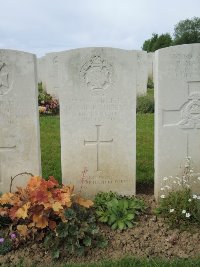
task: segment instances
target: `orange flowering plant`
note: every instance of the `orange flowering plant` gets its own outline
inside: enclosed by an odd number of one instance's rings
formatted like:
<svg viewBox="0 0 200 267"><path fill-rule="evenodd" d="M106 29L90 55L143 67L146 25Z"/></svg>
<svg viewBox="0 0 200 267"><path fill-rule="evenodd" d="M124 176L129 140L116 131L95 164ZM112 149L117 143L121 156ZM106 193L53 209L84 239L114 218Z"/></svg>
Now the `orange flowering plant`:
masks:
<svg viewBox="0 0 200 267"><path fill-rule="evenodd" d="M70 185L67 186L63 185L59 185L58 181L52 176L47 180L44 179L38 176L34 176L30 178L30 179L26 187L24 188L19 187L16 192L12 193L7 193L3 194L0 198L0 217L6 217L12 219L12 226L16 226L16 230L18 231L21 236L27 237L31 233L36 232L40 229L48 228L51 230L55 229L58 223L67 221L65 214L66 209L70 208L73 203L76 203L87 208L91 207L94 203L90 200L84 199L79 196L81 195L76 196L74 193L74 186Z"/></svg>

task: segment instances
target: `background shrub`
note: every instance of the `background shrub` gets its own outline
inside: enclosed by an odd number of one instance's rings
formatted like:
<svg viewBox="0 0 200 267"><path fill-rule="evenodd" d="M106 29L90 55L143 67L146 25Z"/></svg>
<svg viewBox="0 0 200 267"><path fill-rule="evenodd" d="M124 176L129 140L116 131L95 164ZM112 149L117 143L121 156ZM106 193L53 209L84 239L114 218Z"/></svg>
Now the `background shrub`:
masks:
<svg viewBox="0 0 200 267"><path fill-rule="evenodd" d="M146 95L144 96L139 96L137 97L137 101L136 112L139 113L154 113L154 97L151 95Z"/></svg>

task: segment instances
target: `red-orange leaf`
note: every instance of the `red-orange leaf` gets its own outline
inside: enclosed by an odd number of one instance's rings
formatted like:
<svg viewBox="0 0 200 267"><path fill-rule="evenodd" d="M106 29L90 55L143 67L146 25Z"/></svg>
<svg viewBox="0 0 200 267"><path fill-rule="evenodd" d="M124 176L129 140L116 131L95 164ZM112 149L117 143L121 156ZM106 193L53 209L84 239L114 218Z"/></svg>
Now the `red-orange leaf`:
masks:
<svg viewBox="0 0 200 267"><path fill-rule="evenodd" d="M41 228L42 229L46 227L47 225L48 227L48 221L46 217L42 215L38 215L34 214L33 217L33 221L35 224L37 228Z"/></svg>

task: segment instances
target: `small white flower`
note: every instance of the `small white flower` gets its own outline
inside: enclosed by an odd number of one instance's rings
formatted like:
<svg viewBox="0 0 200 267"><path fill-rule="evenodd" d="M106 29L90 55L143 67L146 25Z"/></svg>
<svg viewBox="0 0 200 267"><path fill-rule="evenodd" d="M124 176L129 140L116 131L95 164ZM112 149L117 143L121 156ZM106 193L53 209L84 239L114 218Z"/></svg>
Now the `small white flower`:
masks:
<svg viewBox="0 0 200 267"><path fill-rule="evenodd" d="M164 177L163 179L164 181L168 180L168 177Z"/></svg>
<svg viewBox="0 0 200 267"><path fill-rule="evenodd" d="M190 173L193 173L195 171L191 170L190 169Z"/></svg>
<svg viewBox="0 0 200 267"><path fill-rule="evenodd" d="M170 209L169 211L170 213L174 212L174 209Z"/></svg>
<svg viewBox="0 0 200 267"><path fill-rule="evenodd" d="M193 199L197 199L197 195L194 194L193 197Z"/></svg>
<svg viewBox="0 0 200 267"><path fill-rule="evenodd" d="M188 202L191 202L193 200L189 199L188 198Z"/></svg>
<svg viewBox="0 0 200 267"><path fill-rule="evenodd" d="M200 196L197 196L197 199L200 200Z"/></svg>
<svg viewBox="0 0 200 267"><path fill-rule="evenodd" d="M186 212L186 210L182 210L182 214L185 214Z"/></svg>
<svg viewBox="0 0 200 267"><path fill-rule="evenodd" d="M187 188L190 188L190 185L186 184Z"/></svg>
<svg viewBox="0 0 200 267"><path fill-rule="evenodd" d="M175 184L178 182L174 181L172 182Z"/></svg>
<svg viewBox="0 0 200 267"><path fill-rule="evenodd" d="M159 197L164 198L165 198L165 195L162 195Z"/></svg>
<svg viewBox="0 0 200 267"><path fill-rule="evenodd" d="M190 213L186 213L186 218L188 218L192 215Z"/></svg>
<svg viewBox="0 0 200 267"><path fill-rule="evenodd" d="M200 177L196 178L199 180L200 180Z"/></svg>
<svg viewBox="0 0 200 267"><path fill-rule="evenodd" d="M165 188L161 188L161 191L165 190L163 189Z"/></svg>
<svg viewBox="0 0 200 267"><path fill-rule="evenodd" d="M177 180L181 180L177 175L176 178Z"/></svg>

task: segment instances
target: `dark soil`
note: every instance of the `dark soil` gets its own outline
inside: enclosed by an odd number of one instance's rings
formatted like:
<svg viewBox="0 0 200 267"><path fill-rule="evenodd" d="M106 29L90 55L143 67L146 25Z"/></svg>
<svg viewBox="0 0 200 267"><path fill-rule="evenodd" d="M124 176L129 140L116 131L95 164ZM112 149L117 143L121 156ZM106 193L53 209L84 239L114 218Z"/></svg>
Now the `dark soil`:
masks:
<svg viewBox="0 0 200 267"><path fill-rule="evenodd" d="M75 256L74 257L62 258L61 262L71 262L75 263L86 262L96 262L101 260L118 259L127 255L142 258L158 258L162 259L185 258L195 258L200 257L200 234L199 230L192 227L191 231L181 231L177 229L171 230L164 222L162 218L157 218L153 213L154 208L156 207L156 203L152 195L139 195L139 197L145 200L149 207L145 215L142 216L135 227L122 232L118 231L113 231L108 227L104 225L100 225L102 231L107 237L109 241L109 246L105 249L91 249L84 258ZM26 267L34 263L40 266L50 265L54 266L49 252L45 251L42 244L30 244L30 245L11 252L4 256L0 256L0 265L4 263L6 267L12 264L16 264L22 258Z"/></svg>

